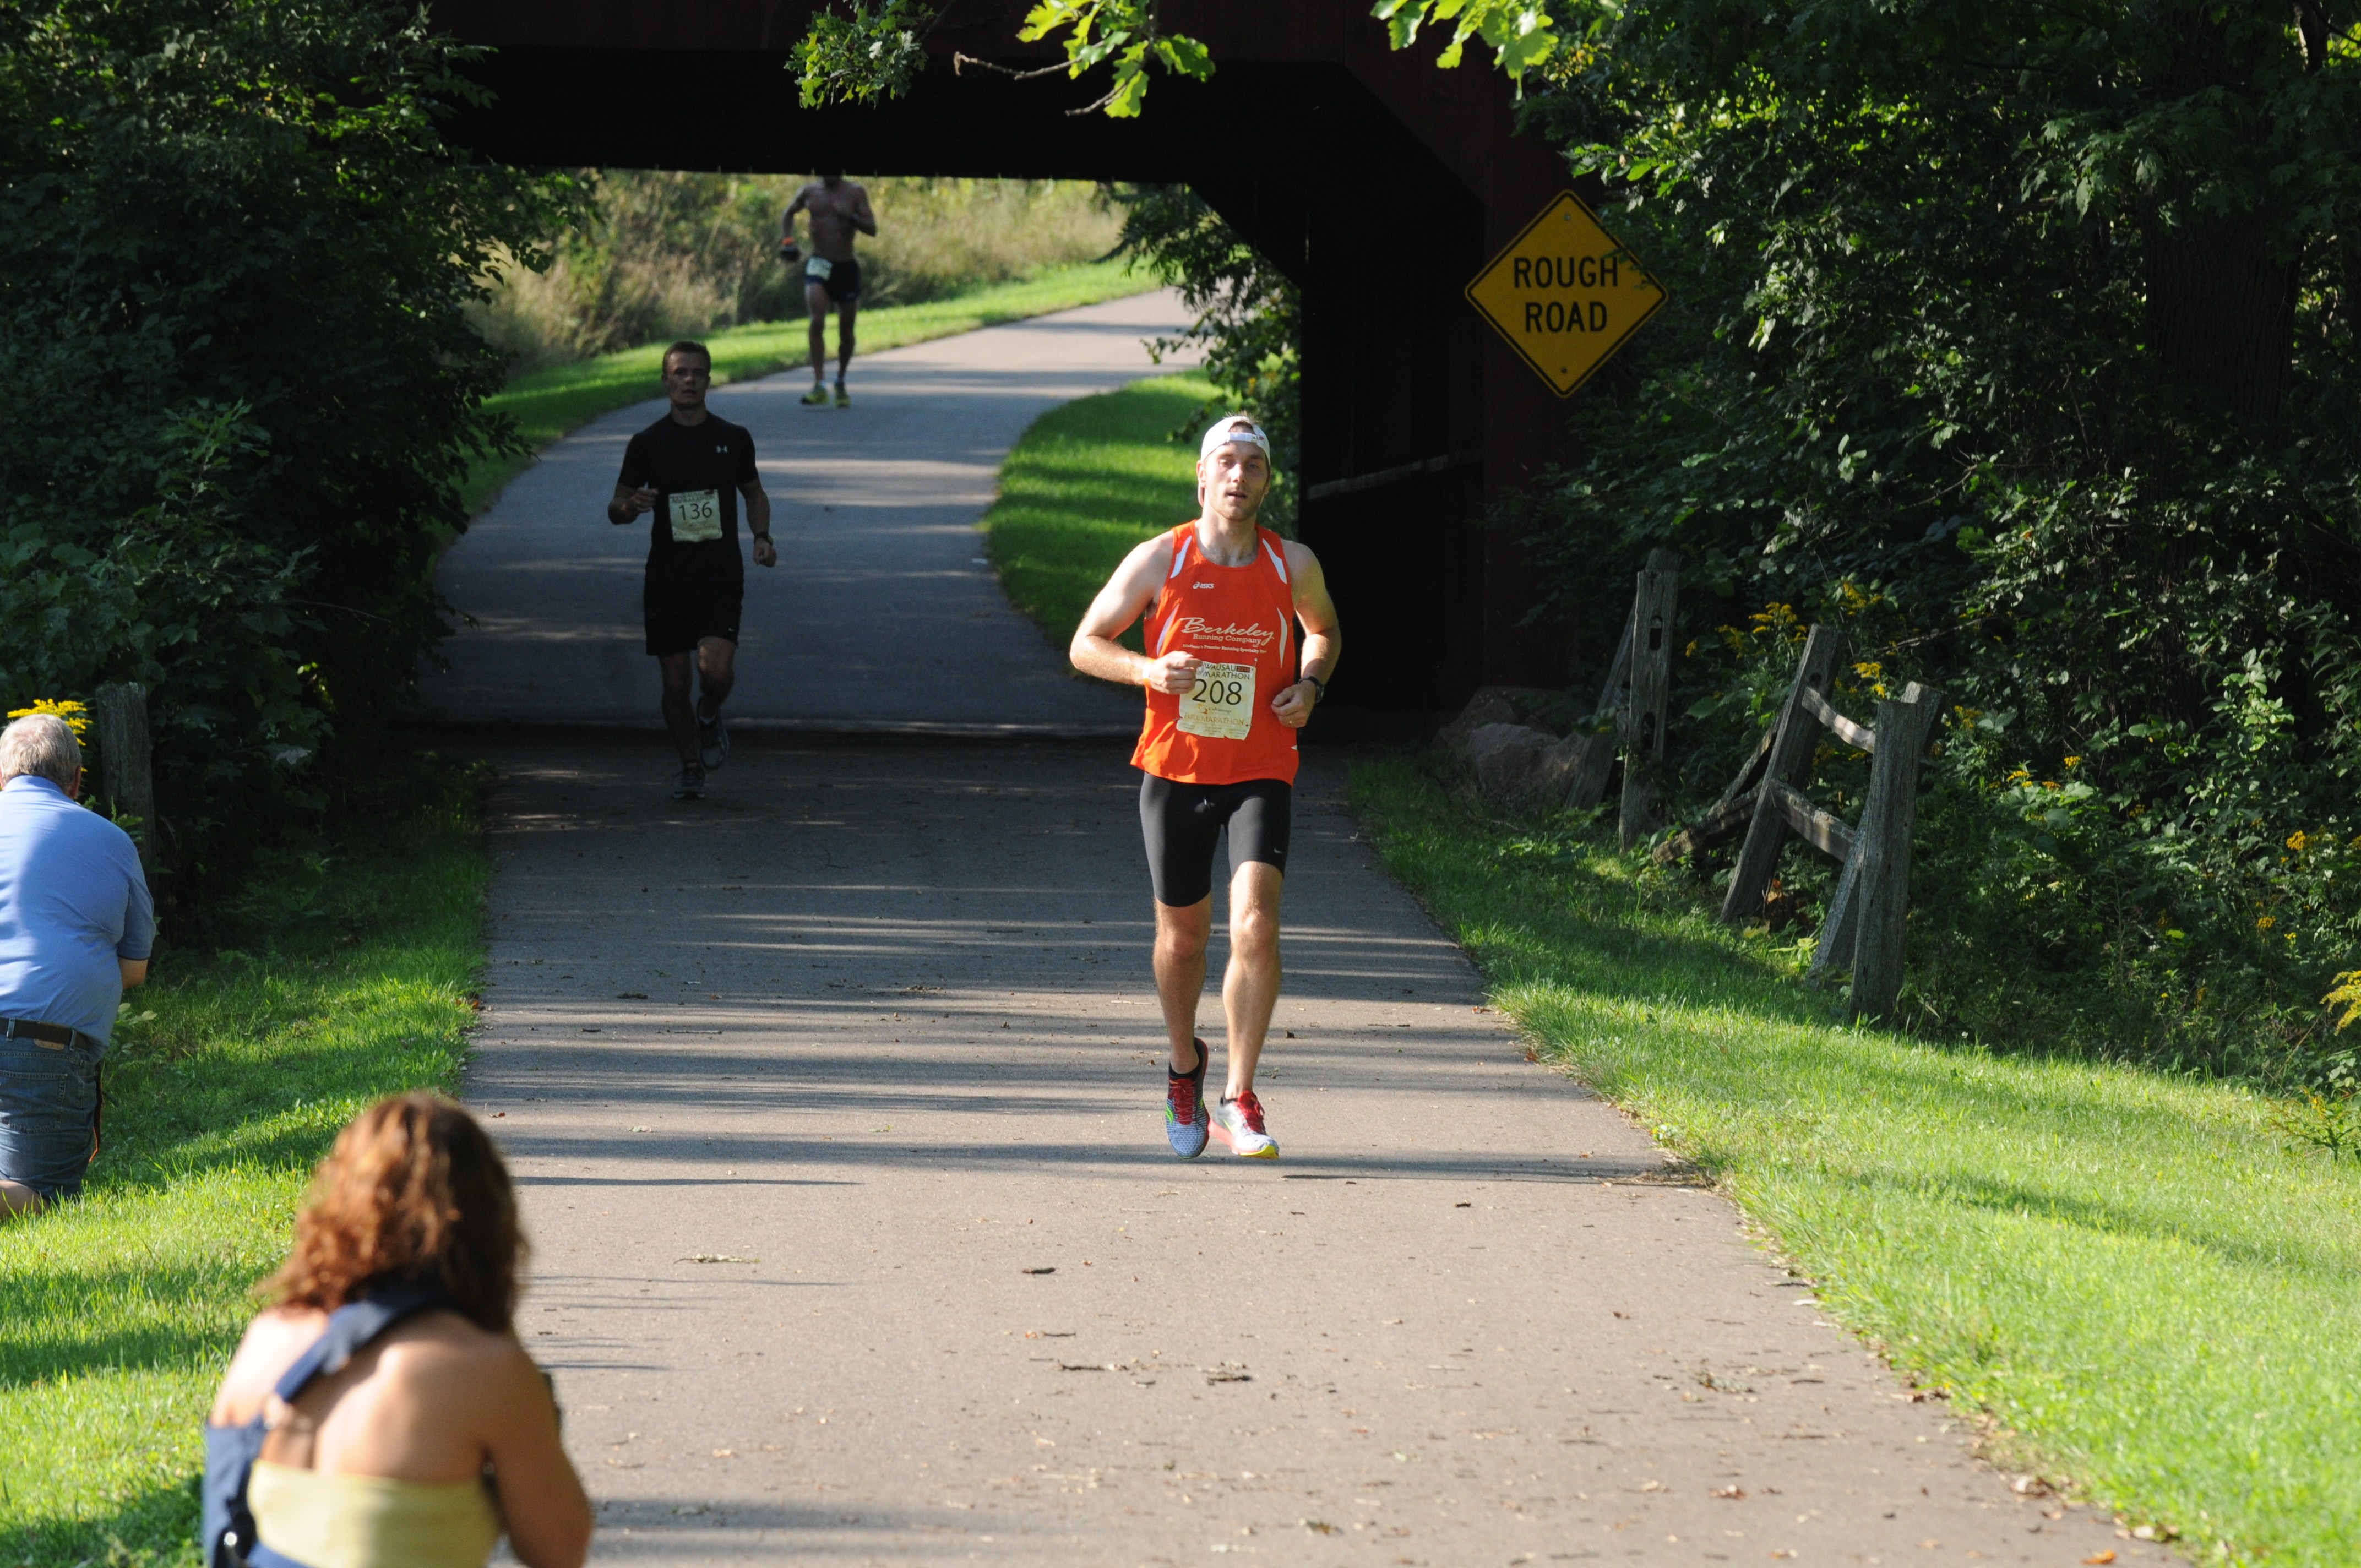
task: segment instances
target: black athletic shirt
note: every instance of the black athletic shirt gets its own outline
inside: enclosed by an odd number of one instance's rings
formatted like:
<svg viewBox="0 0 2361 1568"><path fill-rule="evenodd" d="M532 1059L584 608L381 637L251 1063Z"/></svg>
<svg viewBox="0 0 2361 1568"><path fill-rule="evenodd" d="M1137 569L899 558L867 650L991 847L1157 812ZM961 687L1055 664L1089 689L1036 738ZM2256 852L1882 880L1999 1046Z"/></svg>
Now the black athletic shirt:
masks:
<svg viewBox="0 0 2361 1568"><path fill-rule="evenodd" d="M660 495L652 517L649 571L743 573L738 544L739 487L758 477L751 432L709 413L700 424L683 425L666 415L630 438L620 477L624 487L653 488ZM683 532L718 531L718 537L687 543L675 539L674 511L682 512Z"/></svg>

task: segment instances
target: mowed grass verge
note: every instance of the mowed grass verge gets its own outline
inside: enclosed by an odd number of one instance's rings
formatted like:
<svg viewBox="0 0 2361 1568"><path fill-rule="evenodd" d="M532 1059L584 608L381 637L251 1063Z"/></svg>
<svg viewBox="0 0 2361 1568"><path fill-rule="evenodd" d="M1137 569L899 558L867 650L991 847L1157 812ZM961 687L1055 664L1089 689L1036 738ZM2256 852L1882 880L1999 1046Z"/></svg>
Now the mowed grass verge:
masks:
<svg viewBox="0 0 2361 1568"><path fill-rule="evenodd" d="M855 384L863 355L1134 294L1157 286L1124 260L1049 269L1033 278L985 287L942 300L859 312L856 323ZM486 411L512 416L522 434L536 450L603 414L662 394L658 381L664 344L651 344L519 377L484 403ZM800 319L730 328L703 337L714 356L714 382L719 385L808 366L808 326ZM462 488L471 516L489 505L507 483L533 461L527 455L480 460L471 466ZM831 373L839 338L833 313L827 328Z"/></svg>
<svg viewBox="0 0 2361 1568"><path fill-rule="evenodd" d="M1541 1053L1642 1117L1663 1141L1708 1170L1817 1285L1830 1316L1881 1344L1897 1365L1983 1419L1995 1459L2067 1481L2136 1522L2176 1535L2197 1562L2361 1563L2361 1168L2290 1152L2271 1132L2269 1102L2237 1088L2041 1054L2036 1041L1960 1049L1831 1024L1832 997L1798 985L1794 957L1724 928L1686 883L1604 849L1573 825L1505 822L1468 807L1408 759L1356 767L1353 797L1388 864L1480 963L1496 998Z"/></svg>
<svg viewBox="0 0 2361 1568"><path fill-rule="evenodd" d="M1137 543L1196 516L1194 431L1181 442L1171 435L1214 394L1213 385L1200 375L1154 378L1060 406L1036 419L1002 465L999 497L982 521L991 557L1011 602L1034 620L1052 645L1063 650L1088 605L1126 553ZM1126 645L1138 648L1137 625L1123 634Z"/></svg>
<svg viewBox="0 0 2361 1568"><path fill-rule="evenodd" d="M228 947L196 955L163 938L154 982L129 993L133 1017L107 1058L105 1146L81 1201L0 1228L0 1562L59 1568L83 1563L194 1563L201 1420L252 1304L248 1288L282 1257L307 1174L346 1121L380 1094L417 1087L456 1088L481 961L487 861L476 833L475 787L454 771L431 770L421 781L432 806L330 844L271 852L223 926Z"/></svg>

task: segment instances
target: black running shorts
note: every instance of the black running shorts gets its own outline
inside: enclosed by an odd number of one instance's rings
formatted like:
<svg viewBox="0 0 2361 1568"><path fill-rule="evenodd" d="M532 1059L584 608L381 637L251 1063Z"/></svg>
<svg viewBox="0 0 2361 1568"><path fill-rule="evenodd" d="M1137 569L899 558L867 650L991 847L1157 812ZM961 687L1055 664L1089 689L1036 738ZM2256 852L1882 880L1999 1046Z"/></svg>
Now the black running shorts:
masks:
<svg viewBox="0 0 2361 1568"><path fill-rule="evenodd" d="M1143 773L1139 808L1155 897L1159 904L1178 907L1192 906L1211 895L1216 841L1226 826L1232 874L1247 862L1261 861L1284 872L1290 833L1291 785L1268 778L1218 785L1180 783Z"/></svg>
<svg viewBox="0 0 2361 1568"><path fill-rule="evenodd" d="M706 573L675 575L650 570L643 587L643 615L647 652L653 657L694 652L704 638L711 637L738 641L743 590L743 576Z"/></svg>
<svg viewBox="0 0 2361 1568"><path fill-rule="evenodd" d="M818 285L824 289L831 302L839 305L853 304L858 302L861 291L861 272L857 259L848 259L830 262L829 274L824 280L811 272L807 262L806 286Z"/></svg>

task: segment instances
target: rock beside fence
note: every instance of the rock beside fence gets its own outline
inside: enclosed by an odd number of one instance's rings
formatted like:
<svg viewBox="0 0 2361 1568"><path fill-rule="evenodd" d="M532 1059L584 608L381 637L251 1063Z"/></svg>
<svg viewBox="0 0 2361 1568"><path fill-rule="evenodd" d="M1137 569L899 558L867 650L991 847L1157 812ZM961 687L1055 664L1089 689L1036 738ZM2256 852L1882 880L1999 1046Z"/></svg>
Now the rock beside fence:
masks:
<svg viewBox="0 0 2361 1568"><path fill-rule="evenodd" d="M1464 753L1474 768L1480 791L1487 800L1504 806L1538 806L1557 805L1566 797L1578 770L1585 748L1582 740L1557 737L1544 730L1510 723L1491 723L1477 727L1470 735Z"/></svg>
<svg viewBox="0 0 2361 1568"><path fill-rule="evenodd" d="M1434 737L1437 748L1472 768L1480 795L1490 803L1510 807L1548 807L1563 803L1571 788L1584 755L1586 740L1565 734L1576 718L1574 700L1563 692L1543 688L1488 685L1476 692L1460 714Z"/></svg>

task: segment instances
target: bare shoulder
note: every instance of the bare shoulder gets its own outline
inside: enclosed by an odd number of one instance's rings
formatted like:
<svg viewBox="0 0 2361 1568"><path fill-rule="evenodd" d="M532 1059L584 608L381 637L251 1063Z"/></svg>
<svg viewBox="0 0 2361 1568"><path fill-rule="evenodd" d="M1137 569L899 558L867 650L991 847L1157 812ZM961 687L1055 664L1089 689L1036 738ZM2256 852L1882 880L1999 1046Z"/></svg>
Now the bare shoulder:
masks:
<svg viewBox="0 0 2361 1568"><path fill-rule="evenodd" d="M208 1420L216 1425L240 1424L260 1412L279 1378L318 1337L326 1326L327 1313L314 1309L278 1308L262 1312L249 1324L232 1359Z"/></svg>
<svg viewBox="0 0 2361 1568"><path fill-rule="evenodd" d="M1321 573L1321 565L1316 555L1310 547L1296 540L1289 539L1283 541L1287 565L1291 576L1311 575L1316 576Z"/></svg>
<svg viewBox="0 0 2361 1568"><path fill-rule="evenodd" d="M433 1368L469 1376L496 1376L530 1368L531 1361L512 1334L486 1329L455 1310L440 1310L422 1313L388 1332L380 1341L389 1362L398 1358L423 1369Z"/></svg>

